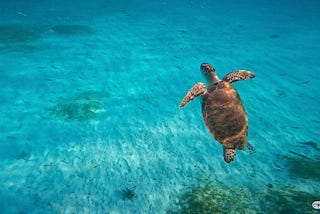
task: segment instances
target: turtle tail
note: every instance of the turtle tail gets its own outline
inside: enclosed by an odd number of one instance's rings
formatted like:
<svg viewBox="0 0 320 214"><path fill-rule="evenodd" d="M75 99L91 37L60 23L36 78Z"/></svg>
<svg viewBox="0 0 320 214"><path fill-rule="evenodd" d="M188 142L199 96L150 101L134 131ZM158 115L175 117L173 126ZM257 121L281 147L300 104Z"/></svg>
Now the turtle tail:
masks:
<svg viewBox="0 0 320 214"><path fill-rule="evenodd" d="M235 149L229 148L224 147L224 160L228 163L229 163L233 161L236 155L236 153Z"/></svg>

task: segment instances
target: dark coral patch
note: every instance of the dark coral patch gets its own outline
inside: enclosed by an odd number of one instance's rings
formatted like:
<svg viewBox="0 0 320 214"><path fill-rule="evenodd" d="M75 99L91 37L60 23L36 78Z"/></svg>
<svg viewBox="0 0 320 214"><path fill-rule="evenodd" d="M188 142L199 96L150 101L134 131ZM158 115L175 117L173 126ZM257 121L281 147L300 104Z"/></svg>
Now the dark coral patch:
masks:
<svg viewBox="0 0 320 214"><path fill-rule="evenodd" d="M235 189L233 190L225 186L216 185L212 182L207 182L203 183L201 182L187 188L186 192L185 192L179 197L177 205L177 209L171 213L231 213L236 210L240 213L245 213L245 209L249 209L248 199L251 200L251 196L249 192L245 192L241 190Z"/></svg>
<svg viewBox="0 0 320 214"><path fill-rule="evenodd" d="M125 188L121 190L122 199L125 200L132 200L136 197L137 197L135 192L134 189L135 191L135 186L130 188Z"/></svg>
<svg viewBox="0 0 320 214"><path fill-rule="evenodd" d="M68 99L64 100L61 101L51 108L50 107L49 112L55 117L60 118L66 121L84 121L92 119L95 117L98 111L101 107L102 105L96 93L94 92L86 92L74 97L72 97Z"/></svg>
<svg viewBox="0 0 320 214"><path fill-rule="evenodd" d="M312 213L310 209L312 202L318 198L317 194L307 192L298 190L291 186L287 186L276 188L271 184L268 185L269 188L261 189L254 187L247 188L230 187L219 184L210 181L205 183L199 183L186 188L186 190L178 199L175 210L170 210L170 213L180 214L185 213L251 213L253 210L256 213L265 213L266 210L269 213Z"/></svg>

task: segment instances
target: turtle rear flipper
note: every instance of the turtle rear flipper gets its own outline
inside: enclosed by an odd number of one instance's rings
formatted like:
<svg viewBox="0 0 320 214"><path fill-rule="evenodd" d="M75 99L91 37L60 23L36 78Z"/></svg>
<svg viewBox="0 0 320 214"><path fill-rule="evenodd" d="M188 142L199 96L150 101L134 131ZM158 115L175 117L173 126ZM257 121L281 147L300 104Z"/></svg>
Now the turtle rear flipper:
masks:
<svg viewBox="0 0 320 214"><path fill-rule="evenodd" d="M255 76L255 74L249 71L243 70L237 70L239 71L234 71L227 74L223 79L223 81L230 83L232 83L240 80L244 80L252 78L256 77Z"/></svg>
<svg viewBox="0 0 320 214"><path fill-rule="evenodd" d="M224 153L224 160L228 163L232 162L234 159L236 155L236 153L235 149L223 147Z"/></svg>

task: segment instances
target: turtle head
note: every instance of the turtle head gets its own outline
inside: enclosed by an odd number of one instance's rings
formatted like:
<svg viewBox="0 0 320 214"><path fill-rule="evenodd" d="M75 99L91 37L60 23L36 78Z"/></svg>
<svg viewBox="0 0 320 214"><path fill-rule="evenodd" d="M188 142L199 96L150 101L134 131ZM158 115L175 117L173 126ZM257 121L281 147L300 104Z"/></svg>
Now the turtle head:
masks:
<svg viewBox="0 0 320 214"><path fill-rule="evenodd" d="M211 85L218 82L219 81L220 81L214 68L208 63L203 63L200 65L200 69L203 75L206 79L208 84Z"/></svg>

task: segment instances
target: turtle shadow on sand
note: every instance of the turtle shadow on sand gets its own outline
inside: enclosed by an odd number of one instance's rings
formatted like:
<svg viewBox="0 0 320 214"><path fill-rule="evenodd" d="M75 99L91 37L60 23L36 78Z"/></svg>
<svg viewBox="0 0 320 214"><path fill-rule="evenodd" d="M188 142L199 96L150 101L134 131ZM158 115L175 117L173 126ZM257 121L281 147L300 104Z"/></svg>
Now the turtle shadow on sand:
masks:
<svg viewBox="0 0 320 214"><path fill-rule="evenodd" d="M25 43L32 43L37 41L43 38L44 33L51 29L54 32L59 35L88 35L93 34L97 31L91 27L86 25L68 24L61 24L49 26L22 25L20 24L5 24L0 26L0 44Z"/></svg>
<svg viewBox="0 0 320 214"><path fill-rule="evenodd" d="M57 35L64 36L79 36L83 35L85 36L95 34L96 30L91 27L86 25L70 24L43 25L33 25L11 24L2 24L0 27L0 51L13 52L22 52L27 53L42 50L47 46L42 46L36 43L51 33L48 32L53 32Z"/></svg>
<svg viewBox="0 0 320 214"><path fill-rule="evenodd" d="M69 24L61 24L59 25L55 25L50 28L56 33L56 34L64 36L82 35L90 35L95 33L95 30L89 26L85 25Z"/></svg>
<svg viewBox="0 0 320 214"><path fill-rule="evenodd" d="M269 35L269 38L272 39L276 39L280 38L280 35L278 34L273 34Z"/></svg>
<svg viewBox="0 0 320 214"><path fill-rule="evenodd" d="M4 25L0 25L0 50L2 51L17 52L22 52L26 53L41 50L41 48L34 44L43 38L43 34L45 30L43 27L39 26L29 26L17 24L6 24Z"/></svg>
<svg viewBox="0 0 320 214"><path fill-rule="evenodd" d="M0 25L0 43L6 44L11 43L29 43L34 42L42 38L42 34L43 32L41 28L34 27L21 25L17 24L13 24L9 25Z"/></svg>

